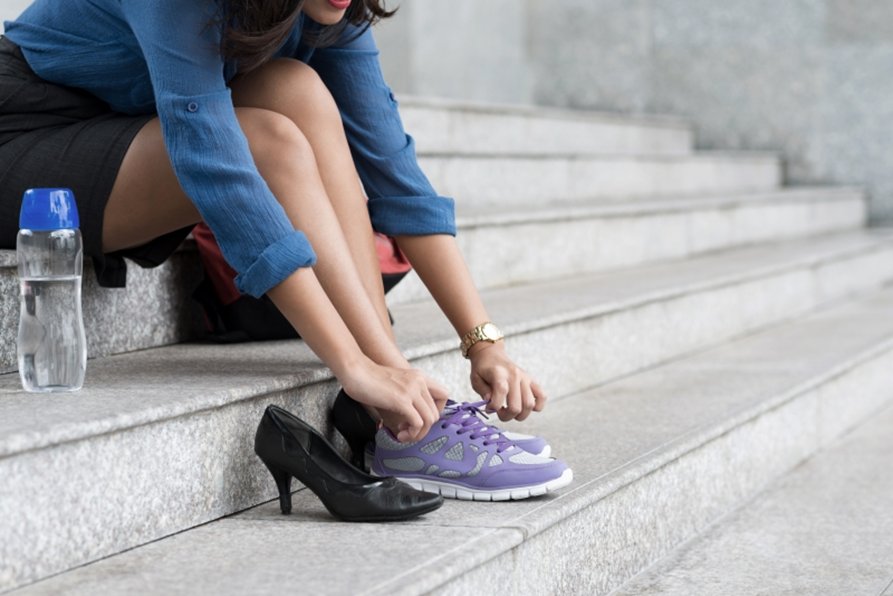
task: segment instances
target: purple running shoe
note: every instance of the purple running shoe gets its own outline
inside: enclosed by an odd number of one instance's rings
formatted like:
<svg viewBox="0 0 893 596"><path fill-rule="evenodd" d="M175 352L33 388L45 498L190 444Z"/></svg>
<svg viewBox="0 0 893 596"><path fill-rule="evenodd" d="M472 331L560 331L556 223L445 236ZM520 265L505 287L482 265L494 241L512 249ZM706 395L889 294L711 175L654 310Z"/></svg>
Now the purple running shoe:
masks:
<svg viewBox="0 0 893 596"><path fill-rule="evenodd" d="M551 447L545 439L537 436L530 435L514 432L505 431L491 425L487 425L493 434L501 434L512 442L518 447L527 452L548 459L551 455ZM364 470L368 471L372 469L372 462L374 458L375 444L371 442L365 446L364 460L365 466ZM446 401L445 411L458 406L460 403L453 400ZM487 402L477 402L478 406L481 403L487 404Z"/></svg>
<svg viewBox="0 0 893 596"><path fill-rule="evenodd" d="M418 489L441 494L445 497L465 500L494 501L522 499L543 494L568 485L573 479L573 472L563 461L537 456L524 450L482 420L485 402L465 403L448 403L439 421L423 440L412 443L399 443L389 431L383 428L376 433L376 446L372 464L372 473L381 476L394 476Z"/></svg>

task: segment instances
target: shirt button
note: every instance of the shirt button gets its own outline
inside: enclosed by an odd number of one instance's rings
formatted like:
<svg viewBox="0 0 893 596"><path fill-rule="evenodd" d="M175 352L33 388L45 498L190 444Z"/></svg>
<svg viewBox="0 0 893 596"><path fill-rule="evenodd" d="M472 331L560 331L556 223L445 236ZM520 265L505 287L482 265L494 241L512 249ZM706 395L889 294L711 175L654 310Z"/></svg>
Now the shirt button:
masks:
<svg viewBox="0 0 893 596"><path fill-rule="evenodd" d="M195 102L190 102L187 106L187 110L190 112L197 112L199 107L197 103Z"/></svg>

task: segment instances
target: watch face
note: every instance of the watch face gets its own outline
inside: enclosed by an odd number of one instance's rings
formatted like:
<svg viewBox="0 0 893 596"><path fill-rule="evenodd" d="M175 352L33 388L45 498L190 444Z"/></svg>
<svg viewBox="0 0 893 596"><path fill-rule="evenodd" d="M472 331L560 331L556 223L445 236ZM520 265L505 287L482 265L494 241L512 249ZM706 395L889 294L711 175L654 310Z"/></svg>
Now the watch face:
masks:
<svg viewBox="0 0 893 596"><path fill-rule="evenodd" d="M485 338L490 339L500 339L502 335L499 329L495 324L491 323L486 323L481 329L482 334Z"/></svg>

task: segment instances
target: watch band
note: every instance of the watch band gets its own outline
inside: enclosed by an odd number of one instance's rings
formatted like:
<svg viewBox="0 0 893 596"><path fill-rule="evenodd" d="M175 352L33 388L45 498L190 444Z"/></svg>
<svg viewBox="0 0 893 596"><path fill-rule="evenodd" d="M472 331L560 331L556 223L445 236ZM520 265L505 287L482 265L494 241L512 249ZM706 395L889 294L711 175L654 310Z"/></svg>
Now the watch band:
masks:
<svg viewBox="0 0 893 596"><path fill-rule="evenodd" d="M487 341L493 343L504 338L503 332L493 323L488 321L474 327L461 337L460 350L464 358L468 358L468 352L470 348L481 341Z"/></svg>

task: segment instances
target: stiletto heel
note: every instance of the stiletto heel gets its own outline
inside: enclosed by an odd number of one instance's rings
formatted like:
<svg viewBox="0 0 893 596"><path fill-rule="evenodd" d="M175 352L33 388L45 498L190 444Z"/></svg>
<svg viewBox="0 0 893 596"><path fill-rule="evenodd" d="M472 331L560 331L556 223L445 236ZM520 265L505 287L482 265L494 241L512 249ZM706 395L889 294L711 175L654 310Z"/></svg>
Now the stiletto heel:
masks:
<svg viewBox="0 0 893 596"><path fill-rule="evenodd" d="M342 388L336 398L332 408L332 419L333 425L346 441L351 451L351 463L360 470L368 471L366 464L366 446L374 441L377 430L377 424L361 404L352 399Z"/></svg>
<svg viewBox="0 0 893 596"><path fill-rule="evenodd" d="M280 506L282 514L290 514L292 510L292 497L291 484L292 476L287 472L279 469L262 458L261 460L270 472L274 479L278 489Z"/></svg>
<svg viewBox="0 0 893 596"><path fill-rule="evenodd" d="M440 495L420 491L392 477L377 478L362 472L346 461L324 437L303 421L280 407L270 405L264 412L255 437L255 451L274 477L279 491L281 509L284 514L291 512L291 477L296 478L317 495L330 513L345 521L396 521L410 519L439 508L444 501Z"/></svg>

